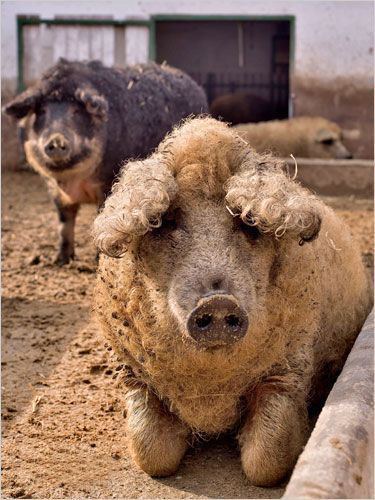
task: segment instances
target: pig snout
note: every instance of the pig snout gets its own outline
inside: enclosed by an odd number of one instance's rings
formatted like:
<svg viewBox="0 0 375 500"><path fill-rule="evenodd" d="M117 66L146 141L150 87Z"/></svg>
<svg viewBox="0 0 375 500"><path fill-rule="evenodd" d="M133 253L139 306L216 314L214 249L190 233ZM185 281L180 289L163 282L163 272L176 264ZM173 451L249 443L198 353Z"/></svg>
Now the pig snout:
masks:
<svg viewBox="0 0 375 500"><path fill-rule="evenodd" d="M55 161L59 161L64 160L69 156L70 152L69 141L64 135L58 133L49 137L45 145L44 150L48 157Z"/></svg>
<svg viewBox="0 0 375 500"><path fill-rule="evenodd" d="M339 151L335 156L336 159L353 159L353 155L345 148L343 150L339 150Z"/></svg>
<svg viewBox="0 0 375 500"><path fill-rule="evenodd" d="M335 158L338 159L353 159L353 155L351 153L343 144L339 142L336 147Z"/></svg>
<svg viewBox="0 0 375 500"><path fill-rule="evenodd" d="M225 294L215 293L204 297L200 299L197 306L192 310L187 319L187 330L190 336L199 343L225 345L233 343L239 340L246 334L248 327L248 316L242 307L240 307L234 296Z"/></svg>

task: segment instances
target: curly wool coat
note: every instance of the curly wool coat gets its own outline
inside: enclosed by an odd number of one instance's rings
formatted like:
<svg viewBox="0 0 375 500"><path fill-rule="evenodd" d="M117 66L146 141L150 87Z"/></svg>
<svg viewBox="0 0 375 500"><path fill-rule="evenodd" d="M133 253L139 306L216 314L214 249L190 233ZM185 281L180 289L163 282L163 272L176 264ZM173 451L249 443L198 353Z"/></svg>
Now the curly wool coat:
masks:
<svg viewBox="0 0 375 500"><path fill-rule="evenodd" d="M298 405L304 409L312 393L316 391L327 368L337 374L370 308L371 293L360 253L347 227L331 209L284 173L281 162L272 157L258 154L224 124L210 118L189 120L166 138L152 156L143 162L130 162L123 169L119 180L95 223L94 234L97 245L106 255L101 255L95 297L95 308L105 336L113 346L119 357L129 368L126 384L131 388L138 384L148 386L194 433L218 433L232 427L240 416L242 398L251 398L259 385L268 385L293 394ZM251 312L257 321L251 321L247 335L234 345L211 351L198 348L177 321L170 308L168 296L170 283L165 283L165 277L148 276L138 248L148 246L154 228L163 224L163 216L170 206L177 207L186 213L202 203L202 214L190 237L200 246L209 238L211 247L207 262L214 258L216 244L220 248L220 240L215 241L215 218L208 223L203 213L209 206L216 215L220 207L222 215L217 224L232 225L226 206L245 222L257 227L263 238L251 251L262 253L265 269L245 269L244 281L256 273L263 285ZM191 242L183 249L177 244L177 255L171 273L178 277L180 262L191 250ZM168 257L161 241L156 248L160 262Z"/></svg>
<svg viewBox="0 0 375 500"><path fill-rule="evenodd" d="M302 158L322 158L343 159L352 157L350 153L345 146L343 142L343 131L339 125L322 117L316 116L301 116L289 119L265 121L258 123L248 123L234 126L234 131L245 140L259 153L271 152L276 155L285 158L291 155Z"/></svg>

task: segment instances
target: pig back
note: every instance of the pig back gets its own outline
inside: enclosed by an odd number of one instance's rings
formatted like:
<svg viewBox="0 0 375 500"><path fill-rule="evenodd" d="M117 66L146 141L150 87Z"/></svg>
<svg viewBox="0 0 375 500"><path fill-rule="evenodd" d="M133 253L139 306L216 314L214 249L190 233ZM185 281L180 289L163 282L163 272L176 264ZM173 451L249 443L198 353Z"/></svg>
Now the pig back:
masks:
<svg viewBox="0 0 375 500"><path fill-rule="evenodd" d="M109 109L107 145L103 161L103 168L108 171L117 173L122 163L128 158L145 158L157 147L167 133L183 119L189 116L207 112L208 108L206 97L202 88L185 73L173 68L150 63L146 65L139 65L122 69L102 68L102 75L95 84L100 86L109 103Z"/></svg>

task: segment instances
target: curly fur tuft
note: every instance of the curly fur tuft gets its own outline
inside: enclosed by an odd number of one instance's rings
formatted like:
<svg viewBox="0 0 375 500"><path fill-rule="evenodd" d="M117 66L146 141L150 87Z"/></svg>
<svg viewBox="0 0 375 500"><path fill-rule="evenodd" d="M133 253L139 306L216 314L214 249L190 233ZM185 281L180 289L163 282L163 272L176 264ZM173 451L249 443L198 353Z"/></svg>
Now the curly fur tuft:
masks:
<svg viewBox="0 0 375 500"><path fill-rule="evenodd" d="M107 199L103 208L94 223L93 234L95 243L100 251L112 257L120 257L127 249L133 238L143 235L152 228L159 227L161 223L161 216L167 209L171 201L177 193L177 185L172 175L164 165L160 155L156 155L148 160L129 163L123 167L119 180L114 184L111 196Z"/></svg>
<svg viewBox="0 0 375 500"><path fill-rule="evenodd" d="M286 176L279 163L264 159L261 164L234 176L226 183L227 192L226 199L228 206L234 213L238 213L246 224L256 226L262 233L272 233L279 239L287 233L300 237L302 242L311 241L317 237L321 224L321 215L317 199Z"/></svg>

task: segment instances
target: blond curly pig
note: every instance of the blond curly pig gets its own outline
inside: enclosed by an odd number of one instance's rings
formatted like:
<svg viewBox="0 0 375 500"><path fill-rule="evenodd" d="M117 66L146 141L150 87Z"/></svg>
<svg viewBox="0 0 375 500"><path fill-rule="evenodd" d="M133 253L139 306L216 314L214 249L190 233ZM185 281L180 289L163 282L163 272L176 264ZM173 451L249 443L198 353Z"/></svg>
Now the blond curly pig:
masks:
<svg viewBox="0 0 375 500"><path fill-rule="evenodd" d="M357 131L342 130L337 124L322 117L301 116L289 119L268 121L264 122L242 124L234 127L235 131L254 148L257 152L262 153L271 151L281 157L289 157L292 153L295 157L314 158L337 159L351 159L352 155L343 142L345 138L354 137Z"/></svg>
<svg viewBox="0 0 375 500"><path fill-rule="evenodd" d="M359 251L346 226L331 209L285 174L281 163L270 156L259 155L224 124L209 117L188 120L167 137L147 160L127 162L95 223L94 238L101 253L95 297L95 309L104 334L125 366L123 377L127 417L126 430L130 451L136 463L151 476L166 476L174 473L193 437L216 435L237 428L243 471L254 485L272 485L280 481L292 468L307 439L308 431L308 407L339 371L370 309L371 294Z"/></svg>

